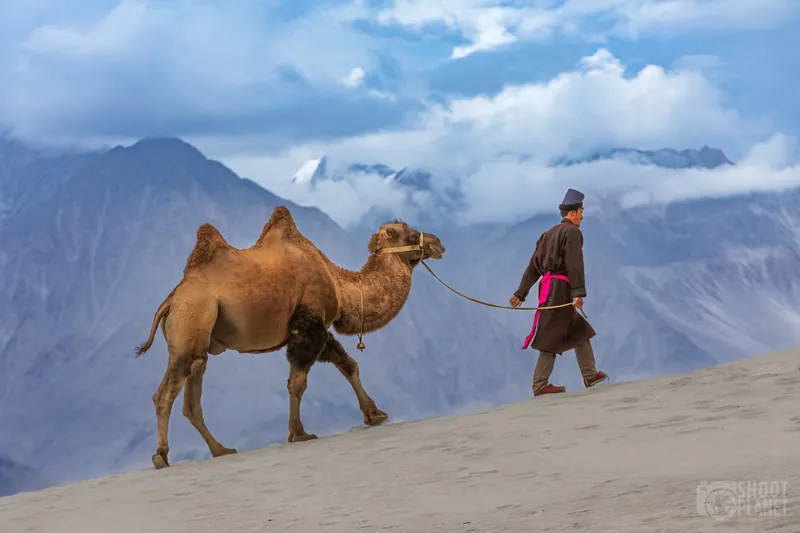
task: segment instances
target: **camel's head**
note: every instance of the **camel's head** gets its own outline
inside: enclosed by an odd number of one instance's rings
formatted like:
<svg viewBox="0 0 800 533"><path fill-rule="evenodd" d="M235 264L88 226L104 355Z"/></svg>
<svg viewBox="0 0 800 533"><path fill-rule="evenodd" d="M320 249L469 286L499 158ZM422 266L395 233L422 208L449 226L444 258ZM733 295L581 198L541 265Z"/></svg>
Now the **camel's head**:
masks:
<svg viewBox="0 0 800 533"><path fill-rule="evenodd" d="M370 253L394 253L408 260L411 265L415 266L420 260L435 259L441 259L446 250L437 236L430 233L424 233L410 227L404 222L396 220L390 223L382 225L377 233L373 234L369 246Z"/></svg>

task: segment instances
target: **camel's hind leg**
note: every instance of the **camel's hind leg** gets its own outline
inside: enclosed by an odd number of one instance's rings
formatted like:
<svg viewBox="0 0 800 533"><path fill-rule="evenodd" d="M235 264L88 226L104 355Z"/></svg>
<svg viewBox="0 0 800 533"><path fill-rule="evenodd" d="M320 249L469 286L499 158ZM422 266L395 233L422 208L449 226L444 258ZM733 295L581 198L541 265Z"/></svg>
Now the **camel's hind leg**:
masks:
<svg viewBox="0 0 800 533"><path fill-rule="evenodd" d="M157 419L158 442L156 452L152 457L153 466L158 469L169 466L168 457L169 448L168 441L168 430L171 411L175 400L183 386L188 375L191 357L183 352L174 353L170 348L168 366L160 385L153 396L153 402L155 407Z"/></svg>
<svg viewBox="0 0 800 533"><path fill-rule="evenodd" d="M359 406L364 416L364 423L368 425L376 425L380 424L389 418L388 414L377 408L375 403L369 396L365 390L360 380L358 364L345 350L339 341L329 332L325 349L319 359L322 362L328 362L334 364L351 385L355 393L358 400Z"/></svg>
<svg viewBox="0 0 800 533"><path fill-rule="evenodd" d="M304 305L300 305L289 321L289 341L287 347L287 358L290 364L290 373L287 385L290 400L289 427L288 442L300 442L318 438L313 434L305 433L300 417L300 406L302 397L307 387L307 377L312 366L317 361L325 346L328 334L327 330L321 317Z"/></svg>
<svg viewBox="0 0 800 533"><path fill-rule="evenodd" d="M183 414L192 424L198 431L207 444L212 456L216 457L238 453L237 450L228 448L220 444L213 436L205 424L201 402L203 379L207 366L208 359L207 355L195 357L191 364L189 374L184 387L184 399Z"/></svg>
<svg viewBox="0 0 800 533"><path fill-rule="evenodd" d="M169 466L168 457L169 448L168 441L168 426L174 402L190 374L194 361L199 358L206 358L210 340L210 335L217 317L217 305L215 300L208 297L205 301L173 304L167 319L169 323L165 329L168 334L167 341L169 352L168 365L160 385L152 397L156 412L158 431L158 441L156 453L152 457L153 464L158 469Z"/></svg>

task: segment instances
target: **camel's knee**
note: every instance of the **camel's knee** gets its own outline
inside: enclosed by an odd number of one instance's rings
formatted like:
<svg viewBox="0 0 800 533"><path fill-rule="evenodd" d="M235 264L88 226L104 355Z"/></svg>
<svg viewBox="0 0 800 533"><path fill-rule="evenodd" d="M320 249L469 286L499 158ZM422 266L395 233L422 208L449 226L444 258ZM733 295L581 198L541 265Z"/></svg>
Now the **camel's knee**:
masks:
<svg viewBox="0 0 800 533"><path fill-rule="evenodd" d="M153 395L152 397L152 401L156 410L156 413L160 416L166 412L169 412L173 401L169 399L170 383L165 379Z"/></svg>
<svg viewBox="0 0 800 533"><path fill-rule="evenodd" d="M290 377L287 381L287 389L290 396L298 397L302 397L307 388L307 374L304 372L297 372L290 376Z"/></svg>
<svg viewBox="0 0 800 533"><path fill-rule="evenodd" d="M179 393L189 373L189 360L186 358L171 358L167 369L160 385L151 398L158 414L169 413L175 399Z"/></svg>
<svg viewBox="0 0 800 533"><path fill-rule="evenodd" d="M183 415L190 420L196 415L195 411L199 408L200 399L202 391L202 381L207 365L207 356L203 355L192 360L184 387L184 396Z"/></svg>
<svg viewBox="0 0 800 533"><path fill-rule="evenodd" d="M174 402L174 397L169 397L165 394L160 394L157 391L153 396L153 403L158 417L169 416Z"/></svg>
<svg viewBox="0 0 800 533"><path fill-rule="evenodd" d="M200 406L195 403L194 398L190 400L185 400L183 406L182 413L185 418L191 422L193 422L198 418Z"/></svg>
<svg viewBox="0 0 800 533"><path fill-rule="evenodd" d="M359 366L357 361L348 356L348 357L340 361L335 364L341 373L348 377L359 377Z"/></svg>

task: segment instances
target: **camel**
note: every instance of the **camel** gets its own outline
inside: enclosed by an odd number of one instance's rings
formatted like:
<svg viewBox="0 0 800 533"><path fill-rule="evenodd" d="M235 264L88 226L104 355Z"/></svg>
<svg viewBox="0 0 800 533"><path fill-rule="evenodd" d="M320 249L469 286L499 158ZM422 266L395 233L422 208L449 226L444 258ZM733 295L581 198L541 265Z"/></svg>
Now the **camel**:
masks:
<svg viewBox="0 0 800 533"><path fill-rule="evenodd" d="M170 354L165 374L153 397L157 420L157 449L151 460L157 470L168 466L168 427L173 404L180 391L184 389L183 413L206 442L213 458L238 452L219 443L206 426L201 405L202 385L209 354L218 355L229 349L243 353L269 353L285 348L290 369L287 387L290 401L288 442L296 443L318 438L305 431L300 416L300 405L310 369L316 361L332 363L348 381L354 391L366 425L380 425L389 415L379 409L361 385L358 365L329 330L331 326L342 335L361 335L383 328L398 315L410 294L413 271L421 260L442 258L445 249L437 236L418 231L397 220L383 225L372 235L368 245L369 256L360 271L350 271L336 265L299 231L286 206L277 206L252 247L240 249L231 246L213 225L205 223L198 228L196 244L187 260L182 279L155 312L148 340L136 349L136 358L151 348L159 323Z"/></svg>

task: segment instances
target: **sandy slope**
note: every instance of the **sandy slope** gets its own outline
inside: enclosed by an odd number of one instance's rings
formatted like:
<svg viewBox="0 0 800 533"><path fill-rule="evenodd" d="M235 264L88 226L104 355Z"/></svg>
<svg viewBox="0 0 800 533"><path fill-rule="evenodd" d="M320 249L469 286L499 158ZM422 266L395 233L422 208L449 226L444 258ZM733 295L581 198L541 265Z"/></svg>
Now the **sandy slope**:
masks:
<svg viewBox="0 0 800 533"><path fill-rule="evenodd" d="M535 399L481 413L355 430L347 434L299 444L286 444L208 461L181 462L164 471L146 470L0 499L0 532L109 532L373 531L415 532L486 531L800 531L800 350L791 350L760 356L687 375L601 386L593 390ZM696 486L701 480L788 481L786 510L778 516L742 516L720 522L696 512ZM567 354L559 364L574 365L574 356Z"/></svg>

